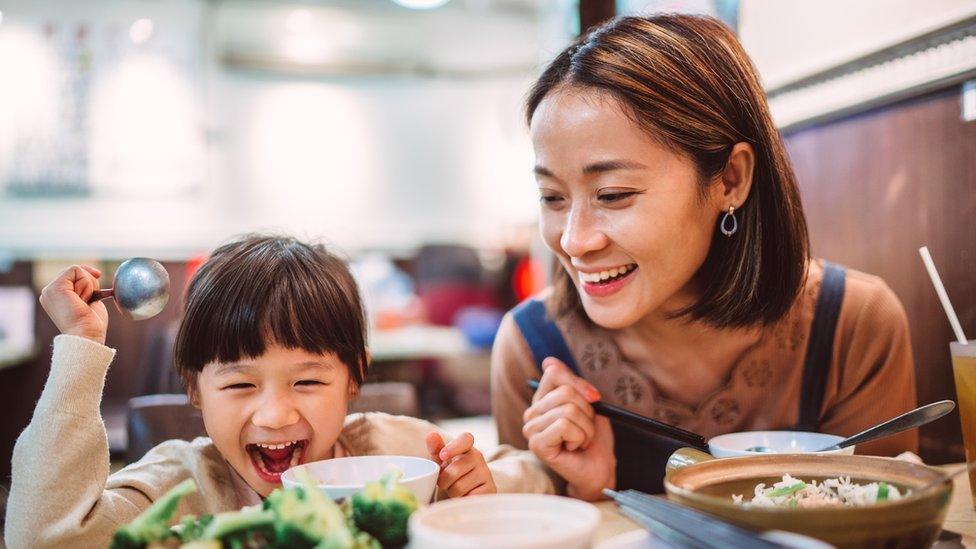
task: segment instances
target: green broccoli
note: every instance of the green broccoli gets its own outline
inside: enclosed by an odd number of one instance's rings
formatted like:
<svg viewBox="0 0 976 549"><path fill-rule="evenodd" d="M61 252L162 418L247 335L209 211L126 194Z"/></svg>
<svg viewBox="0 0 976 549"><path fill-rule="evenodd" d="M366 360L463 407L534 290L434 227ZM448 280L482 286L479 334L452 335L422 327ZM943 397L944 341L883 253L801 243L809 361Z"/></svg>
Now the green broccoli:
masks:
<svg viewBox="0 0 976 549"><path fill-rule="evenodd" d="M179 546L179 549L223 549L223 544L218 540L192 540L194 541L186 542Z"/></svg>
<svg viewBox="0 0 976 549"><path fill-rule="evenodd" d="M114 534L110 545L111 549L141 549L151 542L158 541L173 536L168 525L182 497L197 490L195 482L191 479L187 479L174 487L157 500L131 522L118 528Z"/></svg>
<svg viewBox="0 0 976 549"><path fill-rule="evenodd" d="M214 516L209 514L198 517L191 515L186 515L181 518L180 523L170 528L174 535L178 537L181 542L185 544L189 542L201 539L205 528L212 522Z"/></svg>
<svg viewBox="0 0 976 549"><path fill-rule="evenodd" d="M353 548L355 544L355 535L349 528L346 517L337 504L327 497L314 485L283 490L275 490L265 501L265 508L273 511L277 519L274 523L276 543L281 546L310 548L316 546L342 548Z"/></svg>
<svg viewBox="0 0 976 549"><path fill-rule="evenodd" d="M226 545L233 546L237 543L253 539L254 537L267 538L272 534L275 517L274 513L257 507L250 507L239 511L220 513L214 516L212 520L205 527L200 535L199 540L222 540Z"/></svg>
<svg viewBox="0 0 976 549"><path fill-rule="evenodd" d="M379 542L366 532L356 532L354 527L350 527L349 532L353 532L352 545L347 545L349 540L344 536L336 537L328 537L323 539L316 545L314 549L381 549L382 547Z"/></svg>
<svg viewBox="0 0 976 549"><path fill-rule="evenodd" d="M414 494L408 489L397 483L401 474L398 470L384 474L377 482L366 483L363 490L352 496L351 507L352 515L355 525L361 530L367 532L377 539L384 547L401 546L407 543L407 528L409 516L418 508L418 502Z"/></svg>

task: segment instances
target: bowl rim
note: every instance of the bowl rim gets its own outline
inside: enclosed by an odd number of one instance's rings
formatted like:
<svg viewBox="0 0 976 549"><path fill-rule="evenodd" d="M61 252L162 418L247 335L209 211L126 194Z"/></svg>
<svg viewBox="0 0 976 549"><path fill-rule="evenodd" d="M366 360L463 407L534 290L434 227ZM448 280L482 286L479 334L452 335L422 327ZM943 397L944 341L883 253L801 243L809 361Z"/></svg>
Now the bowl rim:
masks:
<svg viewBox="0 0 976 549"><path fill-rule="evenodd" d="M807 431L773 430L760 430L756 431L740 431L729 433L724 433L710 438L707 443L711 452L713 443L717 439L730 438L734 436L747 435L793 434L814 435L832 438L839 442L845 439L843 436L826 433ZM777 450L775 454L840 454L854 447L853 446L834 450L812 451L814 450L789 450L781 451ZM765 455L767 454L752 452L748 454L746 450L733 448L719 444L715 447L726 452L747 453L744 455Z"/></svg>
<svg viewBox="0 0 976 549"><path fill-rule="evenodd" d="M433 470L408 477L404 476L399 479L397 483L404 484L428 477L436 473L440 470L440 466L432 460L415 456L397 455L375 455L371 456L347 456L339 458L333 458L304 463L288 469L281 475L283 485L284 483L285 475L293 471L316 464L327 463L334 463L345 460L363 460L378 461L392 458L410 461L425 462L433 465ZM368 482L373 481L362 481L364 482L349 484L333 484L316 482L316 486L320 488L330 488L343 490L361 488ZM291 478L297 473L293 473L288 478L289 482L294 482L300 485L301 481Z"/></svg>
<svg viewBox="0 0 976 549"><path fill-rule="evenodd" d="M552 512L544 503L556 503L574 508L589 516L584 520L573 520L560 530L561 537L574 539L584 531L594 535L603 513L592 503L561 495L530 493L502 493L500 494L485 494L442 500L421 508L414 512L409 519L408 528L413 538L413 529L422 529L442 542L450 544L492 543L503 539L508 543L529 543L540 539L551 540L553 533L540 530L517 534L515 539L511 531L500 531L476 536L472 534L446 531L422 522L424 518L434 513L447 512L456 507L466 507L476 505L488 499L503 503L507 500L525 501L538 499L541 504L536 508ZM565 517L565 513L551 513L560 520Z"/></svg>
<svg viewBox="0 0 976 549"><path fill-rule="evenodd" d="M679 496L713 505L718 505L735 509L747 509L752 513L767 513L773 515L784 515L798 513L805 515L821 514L827 516L838 514L848 515L852 509L866 510L875 509L889 510L914 504L916 501L938 496L953 491L953 479L943 478L942 482L929 490L912 489L912 493L896 501L892 500L854 508L845 506L839 507L799 508L782 507L740 506L731 502L730 498L700 493L695 490L674 484L671 477L687 469L721 466L731 460L757 460L754 456L738 456L705 461L685 466L666 476L663 483L667 494ZM778 454L762 454L768 458L777 459L781 457L805 459L849 460L894 461L913 467L926 469L946 477L942 472L927 465L880 456L838 455L809 452L808 453ZM801 478L803 474L796 477Z"/></svg>

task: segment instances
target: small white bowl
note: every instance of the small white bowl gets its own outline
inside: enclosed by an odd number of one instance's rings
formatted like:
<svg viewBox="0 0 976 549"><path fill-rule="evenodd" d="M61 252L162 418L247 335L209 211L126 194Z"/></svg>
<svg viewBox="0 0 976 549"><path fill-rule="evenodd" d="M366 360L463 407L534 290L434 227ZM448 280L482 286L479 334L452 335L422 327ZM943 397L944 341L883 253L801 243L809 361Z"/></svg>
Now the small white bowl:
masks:
<svg viewBox="0 0 976 549"><path fill-rule="evenodd" d="M409 520L409 547L428 549L470 549L493 548L522 549L582 549L590 547L600 519L600 512L594 505L574 499L559 496L535 494L500 494L465 497L438 502L415 512Z"/></svg>
<svg viewBox="0 0 976 549"><path fill-rule="evenodd" d="M653 549L667 546L659 539L656 539L649 531L642 529L629 531L615 536L596 545L594 549Z"/></svg>
<svg viewBox="0 0 976 549"><path fill-rule="evenodd" d="M719 435L708 440L709 452L717 458L728 457L770 455L745 450L750 447L765 446L773 450L777 453L813 453L817 450L842 441L846 437L822 433L795 431L749 431ZM854 445L844 448L815 453L830 454L854 454Z"/></svg>
<svg viewBox="0 0 976 549"><path fill-rule="evenodd" d="M428 459L405 456L358 456L324 460L306 463L289 469L281 475L282 485L287 488L303 485L296 475L299 470L307 470L313 480L332 499L346 498L363 489L365 483L379 480L382 475L395 467L403 473L399 483L413 492L421 505L428 503L433 495L440 469L436 463Z"/></svg>

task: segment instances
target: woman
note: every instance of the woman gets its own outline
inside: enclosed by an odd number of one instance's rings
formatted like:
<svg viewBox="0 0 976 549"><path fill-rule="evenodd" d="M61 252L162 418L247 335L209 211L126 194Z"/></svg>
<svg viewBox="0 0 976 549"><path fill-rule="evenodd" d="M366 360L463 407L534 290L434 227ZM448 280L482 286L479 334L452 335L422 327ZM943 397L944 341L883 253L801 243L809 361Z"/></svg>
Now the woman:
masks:
<svg viewBox="0 0 976 549"><path fill-rule="evenodd" d="M530 449L564 481L569 495L596 500L604 487L660 490L664 459L679 444L630 432L595 414L591 403L601 399L708 437L734 431L797 428L849 435L915 406L915 379L906 317L898 300L881 279L812 259L797 185L753 66L732 32L714 19L692 15L621 18L591 32L552 60L529 94L526 111L535 151L542 237L557 259L552 287L507 315L498 334L492 360L493 406L501 442ZM917 434L909 432L857 447L860 453L889 455L917 448ZM541 376L535 393L526 383Z"/></svg>

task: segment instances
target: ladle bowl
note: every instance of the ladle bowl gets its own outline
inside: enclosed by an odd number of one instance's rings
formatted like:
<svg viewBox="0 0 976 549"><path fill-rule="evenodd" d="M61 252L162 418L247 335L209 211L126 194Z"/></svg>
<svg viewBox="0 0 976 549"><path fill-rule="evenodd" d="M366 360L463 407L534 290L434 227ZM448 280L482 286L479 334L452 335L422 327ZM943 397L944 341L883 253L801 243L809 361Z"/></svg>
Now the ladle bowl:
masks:
<svg viewBox="0 0 976 549"><path fill-rule="evenodd" d="M159 262L149 258L138 257L127 260L120 264L114 275L113 288L96 291L89 300L89 303L113 297L117 308L122 315L132 320L144 320L159 314L168 302L170 282L168 273Z"/></svg>

